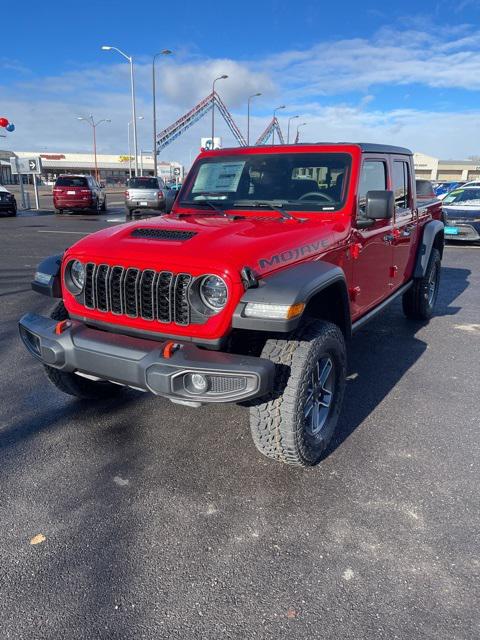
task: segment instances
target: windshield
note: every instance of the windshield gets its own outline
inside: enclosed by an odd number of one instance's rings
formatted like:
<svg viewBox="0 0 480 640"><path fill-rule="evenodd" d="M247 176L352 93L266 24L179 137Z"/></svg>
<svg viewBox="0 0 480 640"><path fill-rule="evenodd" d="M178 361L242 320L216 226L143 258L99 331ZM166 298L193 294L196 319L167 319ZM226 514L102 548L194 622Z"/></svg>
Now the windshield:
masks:
<svg viewBox="0 0 480 640"><path fill-rule="evenodd" d="M194 165L188 188L182 195L181 205L205 207L210 203L221 209L234 208L254 208L275 206L294 211L336 211L343 205L346 196L351 163L351 155L343 153L275 153L271 154L244 154L233 156L225 155L202 159Z"/></svg>
<svg viewBox="0 0 480 640"><path fill-rule="evenodd" d="M127 181L127 187L131 188L144 189L159 189L159 184L157 178L139 177L137 178L132 178Z"/></svg>
<svg viewBox="0 0 480 640"><path fill-rule="evenodd" d="M457 189L451 192L445 197L443 201L445 204L462 203L470 202L471 201L476 202L480 201L480 188L467 188L463 189Z"/></svg>
<svg viewBox="0 0 480 640"><path fill-rule="evenodd" d="M60 187L88 187L88 180L84 177L59 177L56 182L55 186Z"/></svg>

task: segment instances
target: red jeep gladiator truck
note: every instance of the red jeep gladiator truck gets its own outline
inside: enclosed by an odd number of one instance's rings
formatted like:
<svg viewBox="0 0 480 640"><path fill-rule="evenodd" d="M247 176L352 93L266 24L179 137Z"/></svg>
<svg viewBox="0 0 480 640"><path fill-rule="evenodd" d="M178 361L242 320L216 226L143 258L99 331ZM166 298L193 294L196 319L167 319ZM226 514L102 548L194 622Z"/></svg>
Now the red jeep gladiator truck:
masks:
<svg viewBox="0 0 480 640"><path fill-rule="evenodd" d="M63 392L87 399L121 392L125 386L141 389L195 408L206 403L235 402L249 405L251 431L255 445L264 456L295 465L311 467L321 460L335 431L346 386L346 342L356 330L401 295L406 317L425 322L431 317L438 291L444 234L439 201L423 205L416 201L413 155L408 149L378 144L322 143L224 149L199 154L170 214L159 219L145 220L105 229L81 239L62 255L49 257L38 266L32 289L60 300L50 318L28 313L19 320L20 334L28 350L43 363L49 380Z"/></svg>

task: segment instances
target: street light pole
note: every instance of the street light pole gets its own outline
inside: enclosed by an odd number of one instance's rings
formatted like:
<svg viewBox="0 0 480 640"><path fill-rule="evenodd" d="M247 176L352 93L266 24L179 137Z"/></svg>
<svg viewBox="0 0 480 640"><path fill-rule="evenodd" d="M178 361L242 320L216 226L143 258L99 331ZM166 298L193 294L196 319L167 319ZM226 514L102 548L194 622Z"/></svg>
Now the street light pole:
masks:
<svg viewBox="0 0 480 640"><path fill-rule="evenodd" d="M128 144L129 164L129 178L133 177L132 176L131 149L131 144L130 127L132 123L133 122L129 121L127 126L128 140ZM145 118L142 116L137 116L137 120L142 120Z"/></svg>
<svg viewBox="0 0 480 640"><path fill-rule="evenodd" d="M261 93L257 93L248 97L247 118L247 146L249 146L250 134L250 102L252 98L257 97L262 95Z"/></svg>
<svg viewBox="0 0 480 640"><path fill-rule="evenodd" d="M298 143L299 135L299 129L302 127L307 125L307 123L306 122L299 124L297 127L295 143L296 144Z"/></svg>
<svg viewBox="0 0 480 640"><path fill-rule="evenodd" d="M286 107L285 105L282 105L273 110L273 124L275 124L276 114L277 111L283 109L287 108ZM273 126L272 133L272 145L276 144L275 143L274 141L275 139L275 126Z"/></svg>
<svg viewBox="0 0 480 640"><path fill-rule="evenodd" d="M228 75L223 75L214 79L212 86L212 115L211 132L212 146L212 150L214 150L214 119L215 97L215 83L219 80L228 78Z"/></svg>
<svg viewBox="0 0 480 640"><path fill-rule="evenodd" d="M287 136L287 144L289 144L290 138L290 122L294 119L300 118L299 117L299 115L294 115L296 116L293 116L288 119Z"/></svg>
<svg viewBox="0 0 480 640"><path fill-rule="evenodd" d="M126 54L123 51L116 47L104 45L101 48L106 51L111 50L117 51L121 55L129 62L130 66L131 95L132 107L133 136L134 138L135 166L135 175L138 176L138 148L137 139L136 116L135 91L134 71L133 62L133 57Z"/></svg>
<svg viewBox="0 0 480 640"><path fill-rule="evenodd" d="M96 135L96 130L97 126L103 123L108 123L112 121L109 119L103 119L95 123L92 113L87 118L80 116L77 117L77 120L86 122L92 127L93 133L93 146L94 156L95 178L98 183L99 177L98 167L97 160Z"/></svg>
<svg viewBox="0 0 480 640"><path fill-rule="evenodd" d="M158 53L153 56L152 67L152 85L153 107L153 144L154 166L154 176L157 177L158 170L157 153L157 144L156 139L157 135L156 128L156 87L155 64L156 58L162 55L168 55L172 54L172 51L168 49L164 49Z"/></svg>

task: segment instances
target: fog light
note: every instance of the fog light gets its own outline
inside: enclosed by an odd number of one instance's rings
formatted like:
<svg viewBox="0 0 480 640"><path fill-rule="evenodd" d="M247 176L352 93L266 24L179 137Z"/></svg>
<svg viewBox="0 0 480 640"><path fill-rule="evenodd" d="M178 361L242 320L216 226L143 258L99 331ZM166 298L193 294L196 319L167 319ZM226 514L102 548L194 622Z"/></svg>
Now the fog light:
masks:
<svg viewBox="0 0 480 640"><path fill-rule="evenodd" d="M197 373L193 374L192 373L191 379L192 385L196 391L201 392L205 392L208 388L208 383L207 379L204 375Z"/></svg>
<svg viewBox="0 0 480 640"><path fill-rule="evenodd" d="M197 373L191 373L186 375L184 379L184 383L185 389L191 393L201 394L207 392L209 385L207 377L203 374Z"/></svg>

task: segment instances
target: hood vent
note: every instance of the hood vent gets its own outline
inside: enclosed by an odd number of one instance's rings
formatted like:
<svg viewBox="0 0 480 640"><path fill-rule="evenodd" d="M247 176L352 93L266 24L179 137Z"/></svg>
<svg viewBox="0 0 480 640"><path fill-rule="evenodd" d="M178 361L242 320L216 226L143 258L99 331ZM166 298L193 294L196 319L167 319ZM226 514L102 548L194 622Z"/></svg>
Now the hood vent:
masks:
<svg viewBox="0 0 480 640"><path fill-rule="evenodd" d="M161 240L184 241L190 239L196 235L196 232L189 231L148 228L136 228L131 232L131 237L156 240Z"/></svg>

